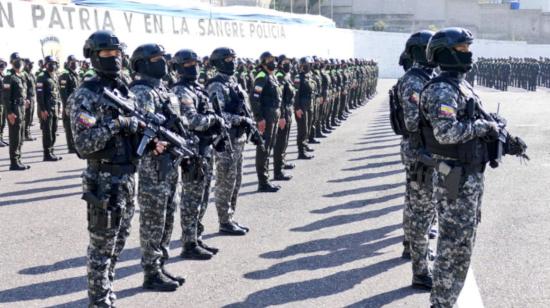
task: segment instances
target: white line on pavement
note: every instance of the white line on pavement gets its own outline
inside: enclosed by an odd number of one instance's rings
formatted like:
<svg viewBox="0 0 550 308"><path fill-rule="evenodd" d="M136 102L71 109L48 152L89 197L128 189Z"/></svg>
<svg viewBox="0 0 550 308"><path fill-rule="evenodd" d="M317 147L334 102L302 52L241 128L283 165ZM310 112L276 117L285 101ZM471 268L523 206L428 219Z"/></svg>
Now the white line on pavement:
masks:
<svg viewBox="0 0 550 308"><path fill-rule="evenodd" d="M470 266L468 271L465 283L463 288L457 300L456 306L460 308L484 308L483 304L477 283L476 282L473 270Z"/></svg>

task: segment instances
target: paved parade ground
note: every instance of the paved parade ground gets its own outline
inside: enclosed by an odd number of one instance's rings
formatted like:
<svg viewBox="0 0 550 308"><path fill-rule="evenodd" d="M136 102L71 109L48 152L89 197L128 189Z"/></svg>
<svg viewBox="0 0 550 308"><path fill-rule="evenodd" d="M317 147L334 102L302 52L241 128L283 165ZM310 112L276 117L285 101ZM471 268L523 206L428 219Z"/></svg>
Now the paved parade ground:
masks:
<svg viewBox="0 0 550 308"><path fill-rule="evenodd" d="M280 193L256 193L257 181L254 164L255 148L247 144L243 184L235 219L252 229L244 238L219 235L215 206L211 202L205 220L207 243L222 250L211 261L190 261L181 259L179 212L172 240L172 249L168 267L171 272L185 275L188 282L174 293L155 293L142 290L143 275L140 263L138 212L134 218L131 236L117 268L115 286L118 307L261 307L278 305L292 307L429 307L429 294L411 288L411 264L401 258L403 233L401 228L404 187L404 176L399 154L399 138L393 135L388 120L387 93L394 80L380 80L377 96L316 147L315 159L311 161L296 161L295 133L291 138L288 157L297 164L292 181L283 183ZM478 88L487 110L495 112L500 101L500 114L508 119L509 130L527 140L531 160L526 166L514 157L507 157L499 170L488 169L480 225L466 294L460 299L460 308L474 307L480 294L484 307L550 307L550 142L550 89L540 89L535 93L517 89L506 92ZM65 159L58 163L43 162L39 125L35 120L34 133L38 140L23 144L23 162L33 168L24 172L9 172L8 148L0 148L0 307L83 307L87 306L85 253L88 241L85 203L80 199L81 185L80 174L85 162L67 153L61 122L57 150Z"/></svg>

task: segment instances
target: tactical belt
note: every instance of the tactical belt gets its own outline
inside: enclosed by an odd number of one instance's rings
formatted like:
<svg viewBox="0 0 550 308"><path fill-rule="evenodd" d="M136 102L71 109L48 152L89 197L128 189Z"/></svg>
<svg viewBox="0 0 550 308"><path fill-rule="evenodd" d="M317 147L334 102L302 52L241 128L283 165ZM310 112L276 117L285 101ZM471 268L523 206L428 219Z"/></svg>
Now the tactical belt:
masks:
<svg viewBox="0 0 550 308"><path fill-rule="evenodd" d="M128 174L132 174L136 172L136 166L131 164L127 165L123 165L111 164L100 163L98 166L98 171L103 172L109 173L113 176L120 176Z"/></svg>

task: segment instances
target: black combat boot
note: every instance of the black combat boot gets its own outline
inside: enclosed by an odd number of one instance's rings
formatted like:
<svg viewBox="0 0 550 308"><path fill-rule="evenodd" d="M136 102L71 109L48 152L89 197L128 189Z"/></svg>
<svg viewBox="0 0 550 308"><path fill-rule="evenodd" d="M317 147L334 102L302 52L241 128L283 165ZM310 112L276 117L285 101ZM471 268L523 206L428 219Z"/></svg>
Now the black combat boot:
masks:
<svg viewBox="0 0 550 308"><path fill-rule="evenodd" d="M198 239L200 240L197 240L197 244L204 249L210 252L214 255L216 255L219 251L219 249L214 247L208 246L202 239Z"/></svg>
<svg viewBox="0 0 550 308"><path fill-rule="evenodd" d="M241 236L246 235L247 231L243 229L239 226L233 222L229 222L227 223L220 224L219 231L221 233L232 235Z"/></svg>
<svg viewBox="0 0 550 308"><path fill-rule="evenodd" d="M46 161L54 162L57 161L62 160L62 157L59 157L52 153L44 153L44 157L43 160Z"/></svg>
<svg viewBox="0 0 550 308"><path fill-rule="evenodd" d="M274 180L279 181L288 181L292 179L292 175L287 174L282 171L278 172L276 172L274 176Z"/></svg>
<svg viewBox="0 0 550 308"><path fill-rule="evenodd" d="M263 183L259 184L258 188L258 192L275 192L279 191L281 187L277 185L275 185L269 182L265 182L267 183Z"/></svg>
<svg viewBox="0 0 550 308"><path fill-rule="evenodd" d="M283 169L288 170L294 169L297 166L293 163L286 163L286 161L283 165Z"/></svg>
<svg viewBox="0 0 550 308"><path fill-rule="evenodd" d="M180 255L180 257L185 258L183 259L202 260L208 260L212 258L213 254L209 251L200 246L195 242L187 242L189 243L185 243L182 251Z"/></svg>
<svg viewBox="0 0 550 308"><path fill-rule="evenodd" d="M185 278L180 276L174 275L170 273L162 266L161 269L162 273L171 280L177 283L178 283L179 286L182 286L186 281L186 279Z"/></svg>
<svg viewBox="0 0 550 308"><path fill-rule="evenodd" d="M428 290L428 291L432 289L433 283L431 274L427 274L423 275L413 275L412 283L412 287L416 289Z"/></svg>
<svg viewBox="0 0 550 308"><path fill-rule="evenodd" d="M179 284L168 277L160 271L157 272L145 274L144 282L143 283L143 288L150 290L158 291L163 292L168 292L175 291L179 286Z"/></svg>
<svg viewBox="0 0 550 308"><path fill-rule="evenodd" d="M298 159L303 160L309 160L314 158L314 155L303 152L298 154Z"/></svg>

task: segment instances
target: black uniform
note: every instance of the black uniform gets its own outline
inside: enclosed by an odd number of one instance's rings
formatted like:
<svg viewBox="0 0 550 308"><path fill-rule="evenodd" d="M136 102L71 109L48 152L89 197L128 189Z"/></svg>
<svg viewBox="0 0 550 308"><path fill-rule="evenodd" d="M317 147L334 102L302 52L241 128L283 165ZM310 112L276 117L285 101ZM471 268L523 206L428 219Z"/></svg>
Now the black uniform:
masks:
<svg viewBox="0 0 550 308"><path fill-rule="evenodd" d="M23 142L25 122L25 104L27 104L27 84L25 74L24 72L17 73L11 69L4 80L4 89L3 94L7 115L14 114L16 117L13 124L8 121L9 133L9 148L11 167L20 166L26 167L21 162L21 150Z"/></svg>
<svg viewBox="0 0 550 308"><path fill-rule="evenodd" d="M280 117L280 110L282 95L279 84L274 74L262 69L257 73L254 83L254 92L251 101L251 105L254 116L257 123L261 121L265 120L265 130L262 135L265 145L265 149L257 145L256 154L256 168L260 187L269 183L269 156L275 142L275 137L277 133L277 124Z"/></svg>
<svg viewBox="0 0 550 308"><path fill-rule="evenodd" d="M54 72L44 71L39 76L37 80L37 94L39 110L42 112L47 112L48 114L46 118L41 118L41 126L43 137L43 141L44 159L55 159L54 150L54 146L56 139L58 117L58 113L61 103L61 99L57 77Z"/></svg>
<svg viewBox="0 0 550 308"><path fill-rule="evenodd" d="M67 104L69 96L78 88L80 84L80 80L77 72L67 68L59 78L59 85L61 98L63 109L62 119L68 146L69 153L75 153L74 142L72 133L70 125L70 108Z"/></svg>

